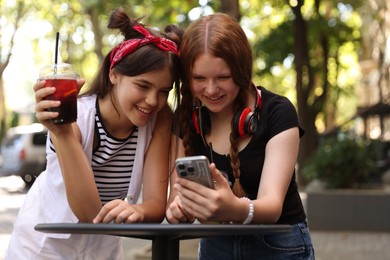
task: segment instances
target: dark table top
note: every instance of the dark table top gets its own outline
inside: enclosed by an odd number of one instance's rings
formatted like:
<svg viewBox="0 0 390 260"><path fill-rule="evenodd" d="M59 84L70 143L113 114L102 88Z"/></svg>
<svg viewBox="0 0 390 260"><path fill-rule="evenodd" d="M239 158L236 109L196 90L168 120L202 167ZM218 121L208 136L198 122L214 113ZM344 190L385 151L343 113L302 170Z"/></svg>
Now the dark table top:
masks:
<svg viewBox="0 0 390 260"><path fill-rule="evenodd" d="M287 232L291 230L291 226L287 225L262 225L224 224L151 224L147 223L127 224L103 224L81 223L43 223L35 226L35 230L47 233L98 234L114 235L128 237L152 239L158 236L165 237L169 237L173 239L189 239L213 236L241 235L268 234L278 232Z"/></svg>

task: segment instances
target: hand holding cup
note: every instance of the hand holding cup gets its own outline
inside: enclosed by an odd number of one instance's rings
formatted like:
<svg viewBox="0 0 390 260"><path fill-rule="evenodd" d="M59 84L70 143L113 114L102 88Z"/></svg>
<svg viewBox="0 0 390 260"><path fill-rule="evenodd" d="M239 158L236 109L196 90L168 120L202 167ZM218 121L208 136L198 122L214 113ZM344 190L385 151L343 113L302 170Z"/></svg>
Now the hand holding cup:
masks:
<svg viewBox="0 0 390 260"><path fill-rule="evenodd" d="M60 64L56 64L43 67L40 71L39 80L45 80L46 82L45 87L55 87L55 92L43 98L46 100L56 100L61 102L60 106L56 107L51 107L47 111L58 112L58 117L49 119L52 124L66 124L74 122L77 120L77 105L78 85L77 80L79 77L75 71L72 65L65 63Z"/></svg>

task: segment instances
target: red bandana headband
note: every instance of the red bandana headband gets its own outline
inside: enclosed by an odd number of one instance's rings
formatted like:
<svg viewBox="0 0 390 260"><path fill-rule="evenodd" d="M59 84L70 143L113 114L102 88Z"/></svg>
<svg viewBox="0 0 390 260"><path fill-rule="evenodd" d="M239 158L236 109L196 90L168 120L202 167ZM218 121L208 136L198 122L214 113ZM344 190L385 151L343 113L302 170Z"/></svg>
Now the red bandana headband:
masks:
<svg viewBox="0 0 390 260"><path fill-rule="evenodd" d="M136 25L132 27L145 36L145 38L139 39L132 39L124 41L116 46L112 51L110 57L111 63L110 70L123 58L134 51L143 46L149 44L154 44L160 49L164 51L172 51L175 55L180 56L177 49L177 45L172 41L168 39L154 36L147 30L143 26L139 25Z"/></svg>

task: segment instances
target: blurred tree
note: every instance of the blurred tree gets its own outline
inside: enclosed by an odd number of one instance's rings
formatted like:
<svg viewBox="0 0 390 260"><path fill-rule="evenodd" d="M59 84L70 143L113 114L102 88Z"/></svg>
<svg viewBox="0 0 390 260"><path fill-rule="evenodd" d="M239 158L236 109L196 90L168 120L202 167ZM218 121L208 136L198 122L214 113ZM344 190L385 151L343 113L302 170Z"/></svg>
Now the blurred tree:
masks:
<svg viewBox="0 0 390 260"><path fill-rule="evenodd" d="M0 67L0 141L5 134L6 128L6 116L7 114L5 104L5 95L3 77L4 72L8 65L10 61L12 54L13 47L15 42L15 36L22 20L24 16L29 9L30 5L29 1L19 0L9 5L2 2L6 0L0 0Z"/></svg>
<svg viewBox="0 0 390 260"><path fill-rule="evenodd" d="M60 46L59 53L63 62L67 62L75 64L76 69L82 77L87 78L87 84L96 72L98 67L104 56L121 38L118 31L114 30L109 30L107 27L109 17L114 9L122 5L130 15L137 18L142 18L141 22L149 26L153 26L162 30L164 26L170 23L188 24L189 22L186 15L193 7L197 5L197 1L182 1L176 0L172 1L134 0L130 4L125 0L102 1L94 0L70 0L61 3L57 2L53 3L47 0L43 0L36 4L36 10L38 10L35 15L37 19L44 20L51 25L52 29L46 33L43 37L47 39L55 39L55 33L60 31ZM35 42L35 49L38 54L41 50L40 45L42 40L38 38ZM38 64L43 61L37 61ZM172 8L165 8L169 6Z"/></svg>
<svg viewBox="0 0 390 260"><path fill-rule="evenodd" d="M354 113L355 108L346 102L345 99L353 100L355 83L356 84L359 76L352 73L357 66L357 51L359 46L360 34L359 29L360 21L355 9L360 5L361 1L348 1L318 0L310 1L298 0L296 1L273 1L273 9L269 3L264 5L264 17L265 23L271 26L254 45L256 56L261 58L260 68L257 72L260 77L266 79L269 84L282 84L287 92L291 94L291 86L295 89L295 97L301 124L306 132L305 137L301 140L300 153L298 164L302 169L306 160L314 151L318 144L318 134L334 128L342 116L338 108L341 101L344 109L349 108L349 116ZM300 184L305 185L304 179L299 179Z"/></svg>
<svg viewBox="0 0 390 260"><path fill-rule="evenodd" d="M358 32L360 24L347 19L345 16L352 15L354 6L348 3L350 1L339 2L315 0L313 8L312 15L309 19L305 19L303 12L304 8L304 0L296 1L296 5L289 4L295 18L293 23L294 39L294 48L296 79L296 83L298 110L302 125L306 130L306 137L301 140L302 147L299 159L299 166L304 167L307 159L310 157L317 147L318 143L318 129L316 123L320 114L323 116L324 131L334 128L336 124L335 120L338 107L338 101L341 92L347 92L354 95L354 84L346 84L340 81L343 68L349 64L344 64L341 56L344 49L348 46L356 53L359 45L360 35ZM357 7L361 4L359 0L352 3ZM305 180L301 179L301 183L305 184ZM357 56L355 56L355 64L357 61Z"/></svg>
<svg viewBox="0 0 390 260"><path fill-rule="evenodd" d="M219 11L223 13L225 13L233 17L238 21L240 21L241 17L240 11L239 8L239 1L237 0L221 0L221 6Z"/></svg>
<svg viewBox="0 0 390 260"><path fill-rule="evenodd" d="M261 84L288 96L297 106L301 122L306 131L306 137L302 139L299 162L300 166L317 146L317 134L330 129L343 119L354 113L353 93L359 75L351 74L357 61L360 33L360 18L356 11L363 1L339 0L218 0L211 1L184 0L134 0L130 1L122 0L103 1L97 0L71 0L59 2L46 0L34 1L14 0L20 5L30 6L20 16L27 14L29 21L41 21L41 26L47 26L46 30L35 38L34 42L37 65L52 62L54 49L47 49L47 42L54 42L56 31L60 32L60 61L73 63L81 76L89 81L95 73L103 57L118 41L119 32L107 30L107 23L112 10L123 4L134 17L143 17L142 23L161 29L167 24L174 23L186 28L191 21L201 15L219 11L227 13L240 21L254 47L255 61L255 84ZM17 17L16 6L8 7L1 2L0 13L3 17L8 17L6 23L13 21L10 17ZM380 6L373 11L380 14L384 7ZM345 116L338 109L341 103L344 107ZM386 0L370 0L371 7L375 1L382 2ZM7 59L1 58L2 65ZM377 20L376 16L372 15L372 20ZM2 94L0 85L0 99ZM0 55L5 53L4 48Z"/></svg>

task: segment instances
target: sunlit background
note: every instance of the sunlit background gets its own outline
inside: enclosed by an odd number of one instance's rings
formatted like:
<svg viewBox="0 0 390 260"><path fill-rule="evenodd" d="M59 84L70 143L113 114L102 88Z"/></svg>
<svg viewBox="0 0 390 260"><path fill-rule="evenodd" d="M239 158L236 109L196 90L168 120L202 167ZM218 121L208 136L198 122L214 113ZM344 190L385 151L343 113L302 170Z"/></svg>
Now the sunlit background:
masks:
<svg viewBox="0 0 390 260"><path fill-rule="evenodd" d="M389 102L390 98L389 81L390 47L388 1L377 0L369 1L332 1L328 0L284 1L232 0L228 1L208 0L195 1L163 0L104 1L76 0L60 1L0 0L1 62L5 62L10 54L10 59L2 75L5 100L0 108L1 129L0 138L8 127L34 122L34 97L32 86L37 79L39 68L54 62L55 40L56 31L60 33L59 62L73 63L80 75L87 80L87 87L105 54L122 39L117 31L107 29L108 18L113 9L123 4L133 17L143 17L142 23L161 30L168 24L177 24L184 28L201 16L217 12L225 12L239 20L253 47L254 61L253 82L277 93L287 96L297 108L302 126L307 132L301 143L300 164L310 157L320 143L320 138L332 135L338 138L372 139L387 142L390 138ZM19 12L20 20L16 23Z"/></svg>
<svg viewBox="0 0 390 260"><path fill-rule="evenodd" d="M39 68L43 66L54 62L55 42L53 35L55 31L50 21L40 19L34 15L31 15L27 22L23 23L17 30L12 48L12 55L9 63L3 75L5 94L6 99L5 103L8 110L24 114L33 112L34 104L32 86L37 79L39 74ZM94 33L78 28L71 35L73 44L87 46L92 50L94 47ZM6 47L2 49L4 55L7 55L10 38L15 29L14 25L8 22L6 17L3 15L0 21L2 37L1 38L1 45ZM199 6L195 7L189 11L188 16L189 20L194 20L200 17L200 15L206 15L214 12L210 6L207 6L207 0L199 1ZM64 1L60 6L61 12L65 12L69 11L71 2ZM111 34L107 36L109 46L113 46L118 41L114 40L119 36ZM94 64L84 77L90 79L99 65ZM11 8L17 4L17 1L7 0L3 4ZM61 45L61 40L69 36L67 35L61 35L59 44ZM183 18L179 15L177 19L177 23ZM61 62L61 53L59 56L59 62ZM26 121L32 120L29 117Z"/></svg>

